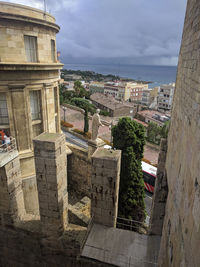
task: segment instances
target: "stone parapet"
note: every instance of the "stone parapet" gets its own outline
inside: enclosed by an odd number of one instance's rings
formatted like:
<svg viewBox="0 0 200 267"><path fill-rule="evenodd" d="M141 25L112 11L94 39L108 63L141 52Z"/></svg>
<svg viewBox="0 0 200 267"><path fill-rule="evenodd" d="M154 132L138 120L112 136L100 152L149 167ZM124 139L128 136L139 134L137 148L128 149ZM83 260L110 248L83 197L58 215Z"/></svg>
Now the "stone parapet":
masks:
<svg viewBox="0 0 200 267"><path fill-rule="evenodd" d="M5 154L4 164L1 164L0 171L0 225L12 225L21 219L25 213L24 202L22 187L21 173L20 168L20 164L17 150L9 153L2 153L7 154L7 158Z"/></svg>
<svg viewBox="0 0 200 267"><path fill-rule="evenodd" d="M68 201L67 182L67 178L66 165L67 167L66 153L65 136L62 134L44 133L33 139L35 160L36 171L36 175L38 194L40 215L43 226L43 231L47 234L57 233L60 231L65 230L68 224Z"/></svg>
<svg viewBox="0 0 200 267"><path fill-rule="evenodd" d="M106 226L115 227L117 218L118 206L118 196L120 176L121 151L117 150L109 150L101 148L98 148L92 156L92 166L91 189L91 212L95 223L102 224Z"/></svg>
<svg viewBox="0 0 200 267"><path fill-rule="evenodd" d="M95 140L88 140L88 158L90 159L93 154L96 150L97 148L102 147L106 144L105 143L102 139L98 138L94 141Z"/></svg>

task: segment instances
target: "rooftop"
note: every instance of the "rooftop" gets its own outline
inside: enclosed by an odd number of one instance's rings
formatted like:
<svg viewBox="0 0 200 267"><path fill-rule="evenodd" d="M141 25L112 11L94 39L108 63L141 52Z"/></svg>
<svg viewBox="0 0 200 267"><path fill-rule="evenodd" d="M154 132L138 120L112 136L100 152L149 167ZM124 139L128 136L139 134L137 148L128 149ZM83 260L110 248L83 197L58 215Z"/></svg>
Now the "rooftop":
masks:
<svg viewBox="0 0 200 267"><path fill-rule="evenodd" d="M114 110L124 107L124 106L132 108L132 105L126 104L128 103L123 103L116 100L112 97L103 95L104 94L99 93L96 93L92 94L90 98L91 100L103 105L104 106L112 110Z"/></svg>

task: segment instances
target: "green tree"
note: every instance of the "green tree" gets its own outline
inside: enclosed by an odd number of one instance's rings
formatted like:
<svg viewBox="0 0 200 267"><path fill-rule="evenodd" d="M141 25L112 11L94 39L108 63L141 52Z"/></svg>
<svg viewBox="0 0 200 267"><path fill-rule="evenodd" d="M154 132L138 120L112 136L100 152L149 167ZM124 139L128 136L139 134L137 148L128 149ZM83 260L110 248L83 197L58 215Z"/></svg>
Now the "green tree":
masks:
<svg viewBox="0 0 200 267"><path fill-rule="evenodd" d="M80 94L81 89L83 89L82 83L79 81L75 81L74 84L74 88L76 96L79 96Z"/></svg>
<svg viewBox="0 0 200 267"><path fill-rule="evenodd" d="M166 121L163 126L162 125L161 132L160 133L162 138L167 138L170 124L170 120L168 121Z"/></svg>
<svg viewBox="0 0 200 267"><path fill-rule="evenodd" d="M59 90L60 102L61 106L64 102L64 93L65 87L62 83L60 86L59 84Z"/></svg>
<svg viewBox="0 0 200 267"><path fill-rule="evenodd" d="M160 144L161 134L161 127L156 124L156 123L151 122L148 124L147 131L147 140L152 143L160 145L158 144Z"/></svg>
<svg viewBox="0 0 200 267"><path fill-rule="evenodd" d="M84 115L84 133L87 133L89 129L88 113L88 109L86 107Z"/></svg>
<svg viewBox="0 0 200 267"><path fill-rule="evenodd" d="M143 157L143 153L145 141L145 130L143 126L134 121L127 117L125 117L120 119L117 125L112 128L113 142L113 146L114 148L122 150L121 169L120 182L119 197L119 201L118 208L119 216L143 222L145 218L144 190L143 173L142 175L141 161Z"/></svg>
<svg viewBox="0 0 200 267"><path fill-rule="evenodd" d="M72 98L70 102L71 104L79 107L85 110L87 108L89 113L94 114L96 111L96 109L94 105L89 103L89 101L85 99L81 98Z"/></svg>

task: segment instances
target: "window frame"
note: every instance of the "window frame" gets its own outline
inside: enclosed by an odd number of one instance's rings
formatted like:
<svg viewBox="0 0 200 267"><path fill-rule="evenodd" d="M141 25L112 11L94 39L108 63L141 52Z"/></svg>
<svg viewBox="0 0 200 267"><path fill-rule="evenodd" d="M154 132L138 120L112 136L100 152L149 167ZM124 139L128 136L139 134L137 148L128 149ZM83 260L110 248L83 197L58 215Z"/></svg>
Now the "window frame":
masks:
<svg viewBox="0 0 200 267"><path fill-rule="evenodd" d="M52 62L56 62L56 51L55 40L53 39L51 39L51 58Z"/></svg>
<svg viewBox="0 0 200 267"><path fill-rule="evenodd" d="M7 98L6 93L2 92L0 92L0 104L2 101L4 106L3 108L1 103L0 108L0 126L9 126L9 115L7 102ZM1 100L1 96L5 97L4 98L4 99L2 98ZM2 111L2 110L6 111L5 113L3 112ZM6 121L3 120L5 119Z"/></svg>
<svg viewBox="0 0 200 267"><path fill-rule="evenodd" d="M25 35L24 36L24 43L25 53L27 61L28 62L38 62L38 47L37 36ZM31 45L31 40L33 41Z"/></svg>
<svg viewBox="0 0 200 267"><path fill-rule="evenodd" d="M41 104L42 104L41 102L42 98L41 94L41 90L31 90L29 91L30 105L30 110L32 123L34 124L38 122L41 122L42 118L42 109ZM37 112L33 112L33 109L36 110L34 109L38 110ZM33 114L38 114L38 115L34 117ZM34 94L38 94L37 95L36 97L34 95ZM36 99L38 100L36 102L35 100ZM33 97L30 96L32 95ZM34 99L34 96L35 98L35 99ZM33 106L32 104L33 102Z"/></svg>

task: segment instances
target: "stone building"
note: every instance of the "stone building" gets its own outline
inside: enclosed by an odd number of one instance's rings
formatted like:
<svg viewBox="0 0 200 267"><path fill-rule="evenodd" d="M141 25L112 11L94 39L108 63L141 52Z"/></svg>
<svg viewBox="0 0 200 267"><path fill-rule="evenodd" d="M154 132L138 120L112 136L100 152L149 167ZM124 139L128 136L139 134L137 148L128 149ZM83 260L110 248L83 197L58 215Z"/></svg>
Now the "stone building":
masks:
<svg viewBox="0 0 200 267"><path fill-rule="evenodd" d="M200 266L200 257L199 253L200 241L200 151L200 81L200 66L199 62L200 58L200 1L192 0L188 0L181 47L179 58L177 77L173 103L171 124L168 139L168 147L166 163L165 167L168 186L168 195L165 212L165 216L161 242L159 266L165 267L168 266L181 266L185 267L192 266Z"/></svg>
<svg viewBox="0 0 200 267"><path fill-rule="evenodd" d="M100 93L104 94L104 83L102 82L98 82L94 81L95 82L91 82L89 85L89 89L91 94L98 93Z"/></svg>
<svg viewBox="0 0 200 267"><path fill-rule="evenodd" d="M55 24L55 19L49 14L39 10L30 7L2 2L0 2L0 98L0 129L4 129L7 134L16 138L19 154L25 200L25 206L29 211L29 203L35 196L35 168L34 164L32 139L43 132L60 132L59 97L58 87L60 78L59 71L63 66L57 61L56 48L56 34L59 30L59 26Z"/></svg>
<svg viewBox="0 0 200 267"><path fill-rule="evenodd" d="M123 103L118 101L112 97L106 96L100 93L93 93L90 98L93 104L100 109L107 111L110 115L112 117L129 116L131 115L130 111L132 110L133 112L133 106L128 103Z"/></svg>
<svg viewBox="0 0 200 267"><path fill-rule="evenodd" d="M165 111L170 111L172 107L173 95L174 95L175 83L167 85L162 85L159 87L158 98L158 110Z"/></svg>

